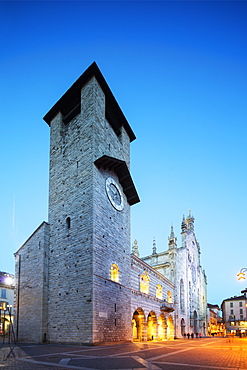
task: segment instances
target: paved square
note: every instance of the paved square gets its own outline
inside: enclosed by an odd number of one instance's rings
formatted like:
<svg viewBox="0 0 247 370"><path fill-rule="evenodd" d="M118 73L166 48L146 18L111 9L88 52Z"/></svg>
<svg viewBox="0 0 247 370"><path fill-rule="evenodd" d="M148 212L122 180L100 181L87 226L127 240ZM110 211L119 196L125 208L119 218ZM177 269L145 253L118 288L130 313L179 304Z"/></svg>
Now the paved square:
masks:
<svg viewBox="0 0 247 370"><path fill-rule="evenodd" d="M201 339L180 340L161 342L133 343L91 347L86 346L54 345L50 344L44 345L24 344L20 344L14 348L15 357L6 358L10 350L7 346L3 347L0 352L0 368L16 370L41 370L54 369L58 370L65 369L94 370L127 370L131 369L174 370L242 370L247 369L247 338L237 338L230 342L225 338L203 338Z"/></svg>

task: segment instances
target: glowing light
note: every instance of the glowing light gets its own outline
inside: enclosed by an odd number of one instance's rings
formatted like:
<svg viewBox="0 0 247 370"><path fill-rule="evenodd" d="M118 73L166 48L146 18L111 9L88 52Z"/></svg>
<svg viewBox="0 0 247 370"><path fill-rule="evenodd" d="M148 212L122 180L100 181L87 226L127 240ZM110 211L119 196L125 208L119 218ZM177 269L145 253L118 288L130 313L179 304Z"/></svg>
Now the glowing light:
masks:
<svg viewBox="0 0 247 370"><path fill-rule="evenodd" d="M247 270L247 268L242 268L238 274L237 273L238 280L245 280L246 279L245 274L245 273Z"/></svg>
<svg viewBox="0 0 247 370"><path fill-rule="evenodd" d="M4 280L5 284L8 285L13 285L14 281L13 283L13 278L9 276L6 276Z"/></svg>
<svg viewBox="0 0 247 370"><path fill-rule="evenodd" d="M246 278L245 277L245 273L241 272L238 274L237 273L238 280L243 280L241 279L245 280Z"/></svg>

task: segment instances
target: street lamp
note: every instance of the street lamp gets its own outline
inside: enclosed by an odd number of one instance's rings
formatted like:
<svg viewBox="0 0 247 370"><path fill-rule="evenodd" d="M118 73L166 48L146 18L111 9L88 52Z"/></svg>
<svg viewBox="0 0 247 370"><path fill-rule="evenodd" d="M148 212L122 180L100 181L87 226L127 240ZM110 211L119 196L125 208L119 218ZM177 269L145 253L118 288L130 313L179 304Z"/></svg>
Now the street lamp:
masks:
<svg viewBox="0 0 247 370"><path fill-rule="evenodd" d="M245 273L247 270L247 268L242 268L238 274L237 273L238 280L245 280L246 279L245 274Z"/></svg>

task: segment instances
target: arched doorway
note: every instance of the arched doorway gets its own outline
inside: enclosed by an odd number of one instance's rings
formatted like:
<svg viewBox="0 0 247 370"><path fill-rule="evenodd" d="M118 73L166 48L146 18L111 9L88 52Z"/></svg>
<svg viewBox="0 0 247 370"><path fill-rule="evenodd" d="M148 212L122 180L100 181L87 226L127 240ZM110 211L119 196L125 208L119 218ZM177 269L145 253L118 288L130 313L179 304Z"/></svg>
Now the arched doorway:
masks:
<svg viewBox="0 0 247 370"><path fill-rule="evenodd" d="M194 333L198 333L198 316L196 311L194 311L193 319L194 329Z"/></svg>
<svg viewBox="0 0 247 370"><path fill-rule="evenodd" d="M144 312L142 308L138 308L134 313L132 319L132 335L133 341L141 341L143 338L143 325L145 321L145 317Z"/></svg>
<svg viewBox="0 0 247 370"><path fill-rule="evenodd" d="M154 311L152 311L148 314L147 321L147 340L152 340L157 339L157 322L156 315Z"/></svg>
<svg viewBox="0 0 247 370"><path fill-rule="evenodd" d="M183 337L185 333L185 321L182 317L181 322L181 336Z"/></svg>
<svg viewBox="0 0 247 370"><path fill-rule="evenodd" d="M173 320L172 316L169 316L167 320L167 339L169 340L173 340L174 338L174 327Z"/></svg>
<svg viewBox="0 0 247 370"><path fill-rule="evenodd" d="M164 314L163 313L161 314L160 315L158 319L158 340L165 340L166 338L166 322Z"/></svg>

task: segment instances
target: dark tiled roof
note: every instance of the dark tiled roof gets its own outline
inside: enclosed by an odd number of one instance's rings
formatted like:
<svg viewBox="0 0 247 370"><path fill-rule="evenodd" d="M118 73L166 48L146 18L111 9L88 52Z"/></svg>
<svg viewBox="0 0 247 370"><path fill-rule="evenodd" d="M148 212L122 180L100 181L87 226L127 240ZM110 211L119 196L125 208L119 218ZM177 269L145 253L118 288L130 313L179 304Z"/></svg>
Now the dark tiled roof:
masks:
<svg viewBox="0 0 247 370"><path fill-rule="evenodd" d="M123 190L127 198L129 204L132 205L138 203L140 200L136 190L130 174L127 166L125 162L125 161L120 160L115 158L104 155L105 156L103 156L99 158L94 162L97 167L100 168L108 169L114 171L118 175L119 181L121 184L123 188Z"/></svg>
<svg viewBox="0 0 247 370"><path fill-rule="evenodd" d="M132 130L127 120L117 102L107 83L97 65L94 61L87 69L75 82L59 100L55 104L48 112L43 118L49 126L51 121L60 111L64 117L69 116L72 111L77 110L80 105L81 99L81 90L92 77L96 78L104 93L106 98L106 107L105 114L106 118L118 136L121 131L121 127L123 126L128 134L131 142L136 139L135 135Z"/></svg>
<svg viewBox="0 0 247 370"><path fill-rule="evenodd" d="M228 301L237 300L241 300L245 299L245 296L243 295L239 296L236 296L228 298L224 300L223 301L223 302Z"/></svg>

